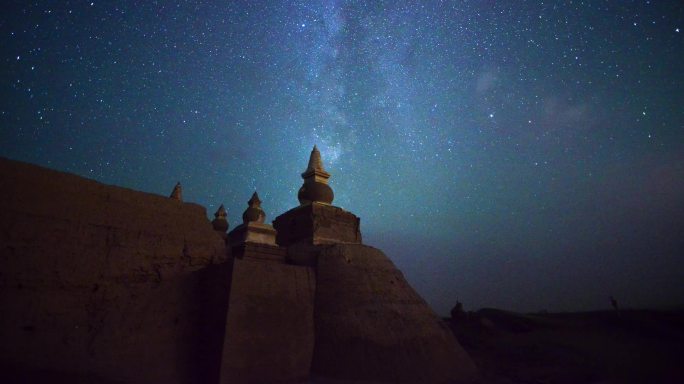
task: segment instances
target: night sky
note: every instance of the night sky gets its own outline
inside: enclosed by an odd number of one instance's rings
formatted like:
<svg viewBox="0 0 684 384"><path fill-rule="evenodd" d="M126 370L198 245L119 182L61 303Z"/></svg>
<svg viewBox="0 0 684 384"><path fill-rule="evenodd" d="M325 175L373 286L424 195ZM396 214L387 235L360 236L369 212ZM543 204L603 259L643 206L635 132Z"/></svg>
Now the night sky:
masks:
<svg viewBox="0 0 684 384"><path fill-rule="evenodd" d="M521 311L610 309L609 295L614 295L623 307L668 307L684 304L684 5L679 1L596 1L466 1L414 2L388 1L260 2L70 1L4 2L0 16L0 155L138 190L168 195L178 180L184 185L184 200L204 205L209 216L224 202L234 228L255 188L259 192L268 221L298 204L296 196L312 145L319 146L336 197L334 203L360 216L365 243L384 249L413 285L439 313L445 314L458 299L469 310L487 306Z"/></svg>

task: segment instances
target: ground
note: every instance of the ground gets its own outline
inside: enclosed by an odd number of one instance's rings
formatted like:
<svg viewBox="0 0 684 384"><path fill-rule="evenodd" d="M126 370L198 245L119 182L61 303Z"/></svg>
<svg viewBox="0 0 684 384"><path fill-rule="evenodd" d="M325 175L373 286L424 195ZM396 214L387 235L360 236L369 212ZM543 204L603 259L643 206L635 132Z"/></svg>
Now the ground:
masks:
<svg viewBox="0 0 684 384"><path fill-rule="evenodd" d="M684 383L684 310L666 311L630 310L555 314L542 313L534 314L521 314L492 309L483 309L476 312L462 313L455 318L446 320L464 348L468 351L480 370L480 383L569 383Z"/></svg>

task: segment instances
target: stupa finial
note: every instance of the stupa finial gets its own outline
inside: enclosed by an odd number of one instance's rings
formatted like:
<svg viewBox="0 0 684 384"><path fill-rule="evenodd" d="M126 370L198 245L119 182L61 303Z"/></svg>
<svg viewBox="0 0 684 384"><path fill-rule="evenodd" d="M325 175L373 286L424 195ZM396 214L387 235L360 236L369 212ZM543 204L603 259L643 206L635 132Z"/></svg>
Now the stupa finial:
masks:
<svg viewBox="0 0 684 384"><path fill-rule="evenodd" d="M243 216L243 223L246 224L249 222L254 222L263 223L266 217L265 213L261 207L261 200L260 200L257 192L255 191L252 196L248 202L248 208L244 211Z"/></svg>
<svg viewBox="0 0 684 384"><path fill-rule="evenodd" d="M261 201L259 197L257 192L255 191L252 196L248 202L248 205L251 207L255 206L256 207L260 207Z"/></svg>
<svg viewBox="0 0 684 384"><path fill-rule="evenodd" d="M321 155L316 145L315 144L311 152L310 157L307 168L302 174L302 177L305 178L310 174L318 173L325 178L324 182L327 183L327 179L331 176L324 169L322 160Z"/></svg>
<svg viewBox="0 0 684 384"><path fill-rule="evenodd" d="M182 202L182 187L180 182L177 182L177 183L173 189L172 193L170 194L170 198L177 200Z"/></svg>
<svg viewBox="0 0 684 384"><path fill-rule="evenodd" d="M301 175L304 180L304 184L299 191L298 196L301 206L313 202L319 202L328 204L332 203L334 196L332 189L328 185L328 181L330 174L323 169L323 164L320 153L316 145L313 146L310 157L307 169Z"/></svg>

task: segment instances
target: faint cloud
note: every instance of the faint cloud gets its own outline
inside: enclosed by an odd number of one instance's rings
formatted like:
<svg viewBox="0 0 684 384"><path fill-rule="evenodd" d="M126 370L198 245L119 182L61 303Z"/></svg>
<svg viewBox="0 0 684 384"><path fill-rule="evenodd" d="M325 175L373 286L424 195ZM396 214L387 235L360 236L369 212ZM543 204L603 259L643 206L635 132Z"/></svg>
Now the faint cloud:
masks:
<svg viewBox="0 0 684 384"><path fill-rule="evenodd" d="M566 101L554 96L552 96L545 99L542 108L543 121L548 124L555 126L561 126L574 125L579 128L586 127L592 123L594 114L589 105L583 102L574 103Z"/></svg>
<svg viewBox="0 0 684 384"><path fill-rule="evenodd" d="M341 143L332 143L324 139L318 147L319 147L324 164L327 163L330 165L337 163L343 153L343 149Z"/></svg>
<svg viewBox="0 0 684 384"><path fill-rule="evenodd" d="M568 102L564 102L556 97L551 97L544 100L543 113L544 119L562 124L571 124L584 122L589 119L589 108L586 104L582 103L573 104Z"/></svg>
<svg viewBox="0 0 684 384"><path fill-rule="evenodd" d="M496 74L492 71L486 71L479 75L476 81L476 93L481 94L485 93L494 88L497 82L498 78Z"/></svg>

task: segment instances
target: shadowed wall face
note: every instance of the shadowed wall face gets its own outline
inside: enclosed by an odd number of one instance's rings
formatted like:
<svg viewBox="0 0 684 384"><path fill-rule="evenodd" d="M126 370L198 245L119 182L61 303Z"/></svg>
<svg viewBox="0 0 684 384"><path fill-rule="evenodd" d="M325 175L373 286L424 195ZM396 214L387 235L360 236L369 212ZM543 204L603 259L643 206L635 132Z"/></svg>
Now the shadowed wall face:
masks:
<svg viewBox="0 0 684 384"><path fill-rule="evenodd" d="M316 339L312 372L319 375L354 380L371 380L416 383L468 382L475 373L475 367L470 358L425 302L411 287L402 274L380 250L360 244L340 244L322 248L318 257L315 308Z"/></svg>
<svg viewBox="0 0 684 384"><path fill-rule="evenodd" d="M223 232L214 231L202 207L167 198L104 185L86 179L12 161L0 160L0 210L6 213L0 220L0 303L4 311L0 325L0 382L34 382L59 377L61 381L104 383L198 383L295 382L306 378L310 372L330 378L436 383L470 378L475 369L470 359L432 311L382 251L356 243L313 245L305 241L289 249L273 245L245 242L232 247L234 258L225 247ZM308 212L313 224L306 240L344 241L348 237L360 243L359 219L352 214L332 206L318 206Z"/></svg>
<svg viewBox="0 0 684 384"><path fill-rule="evenodd" d="M130 383L164 382L169 383L205 381L217 377L227 302L230 265L223 239L212 229L202 206L186 204L163 197L105 185L71 175L0 159L0 273L0 364L6 368L4 381L63 377L70 380L88 378L93 382L120 381ZM36 377L38 371L44 372L45 377Z"/></svg>
<svg viewBox="0 0 684 384"><path fill-rule="evenodd" d="M254 383L295 382L308 377L312 358L314 342L314 308L315 276L312 268L285 264L269 259L259 259L248 256L235 260L230 295L229 313L227 318L225 343L223 349L221 372L221 383Z"/></svg>

